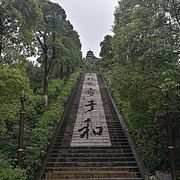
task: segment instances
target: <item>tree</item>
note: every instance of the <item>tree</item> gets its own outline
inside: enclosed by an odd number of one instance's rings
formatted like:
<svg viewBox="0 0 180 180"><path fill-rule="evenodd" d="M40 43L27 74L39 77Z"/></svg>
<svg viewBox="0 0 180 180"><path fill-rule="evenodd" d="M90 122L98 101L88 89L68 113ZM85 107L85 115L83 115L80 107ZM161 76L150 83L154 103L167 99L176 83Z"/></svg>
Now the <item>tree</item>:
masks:
<svg viewBox="0 0 180 180"><path fill-rule="evenodd" d="M18 119L18 117L14 117L13 115L18 113L18 111L14 111L13 106L13 104L17 102L21 94L29 95L31 92L29 86L29 82L27 77L24 73L17 69L13 68L0 67L0 101L1 105L0 112L1 116L0 127L0 133L1 133L7 130L6 126L8 125L6 124L16 123L12 121L15 119ZM10 108L10 109L7 113L7 108ZM8 121L3 121L6 119ZM9 107L12 107L12 110L11 108Z"/></svg>
<svg viewBox="0 0 180 180"><path fill-rule="evenodd" d="M100 44L101 50L100 55L102 59L102 66L107 68L113 64L113 56L112 41L112 36L108 35L107 34L104 38L104 39Z"/></svg>
<svg viewBox="0 0 180 180"><path fill-rule="evenodd" d="M43 15L43 19L40 23L39 26L35 32L37 40L40 46L40 52L41 56L39 60L44 70L43 85L43 93L45 100L45 104L48 105L48 82L51 77L58 74L63 78L64 67L66 67L67 74L71 73L73 68L80 64L78 62L81 58L81 46L77 32L73 28L69 21L66 20L66 15L64 9L57 4L46 0L42 0L41 3L41 7Z"/></svg>
<svg viewBox="0 0 180 180"><path fill-rule="evenodd" d="M66 18L66 15L64 10L57 4L44 0L45 1L41 1L41 7L43 15L43 17L42 21L39 25L35 33L36 34L36 38L39 43L41 50L41 56L40 63L42 63L44 71L43 84L43 94L45 99L45 103L47 106L48 102L48 82L53 70L55 60L57 57L58 50L61 45L61 40L62 36L61 36L64 26L64 22Z"/></svg>
<svg viewBox="0 0 180 180"><path fill-rule="evenodd" d="M80 67L81 63L82 54L81 49L81 44L78 33L75 31L73 27L69 21L67 21L66 24L66 30L67 28L66 35L65 33L62 40L63 48L62 46L62 51L63 63L59 63L61 64L61 72L66 71L67 76L68 74L69 76L71 72L73 72L76 67Z"/></svg>
<svg viewBox="0 0 180 180"><path fill-rule="evenodd" d="M164 84L165 79L158 77L163 77L162 74L166 74L170 69L178 73L178 56L179 52L177 52L178 39L175 31L172 31L172 25L168 21L167 12L163 8L165 3L160 3L156 1L144 1L140 3L138 1L134 1L130 4L127 2L121 1L120 4L121 9L119 9L115 15L116 19L116 24L114 29L115 33L113 40L113 44L115 55L116 60L120 62L124 67L130 68L134 70L138 73L143 74L153 81L150 85L152 87L157 87L158 92L158 86L161 86L161 83ZM119 22L119 15L121 18L129 16L129 21L126 22L122 21ZM178 81L176 81L176 85L178 86ZM125 9L129 9L126 13Z"/></svg>
<svg viewBox="0 0 180 180"><path fill-rule="evenodd" d="M134 135L134 139L144 160L150 171L157 169L166 168L165 161L167 161L166 139L165 132L156 122L159 120L166 119L170 112L172 116L176 121L180 118L178 114L179 108L179 102L178 100L180 96L179 86L180 82L179 72L180 68L179 63L179 17L177 12L177 8L180 4L175 1L157 1L153 0L149 1L127 0L121 0L115 12L115 24L113 29L115 34L112 39L112 46L114 53L114 57L113 58L115 62L111 72L112 76L111 90L127 120L130 132ZM152 150L155 148L153 144L159 144L157 151ZM147 147L147 143L153 145ZM161 165L163 161L164 166Z"/></svg>
<svg viewBox="0 0 180 180"><path fill-rule="evenodd" d="M36 0L17 0L13 1L7 0L3 0L1 1L0 12L0 53L1 63L4 64L12 65L20 63L23 60L24 56L28 56L32 51L32 48L31 43L34 38L33 31L32 31L36 26L39 18L41 18L41 14L40 10L38 6L38 1Z"/></svg>

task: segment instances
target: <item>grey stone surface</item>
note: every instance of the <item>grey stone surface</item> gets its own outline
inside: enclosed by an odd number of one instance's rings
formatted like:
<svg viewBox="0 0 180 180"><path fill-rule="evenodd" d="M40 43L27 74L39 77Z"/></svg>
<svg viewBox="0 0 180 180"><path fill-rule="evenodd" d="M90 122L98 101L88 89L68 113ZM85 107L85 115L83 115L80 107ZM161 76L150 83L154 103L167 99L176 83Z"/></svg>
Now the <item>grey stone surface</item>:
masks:
<svg viewBox="0 0 180 180"><path fill-rule="evenodd" d="M71 144L72 147L83 146L111 146L111 141L110 139L106 121L103 105L99 87L99 86L96 73L86 73L83 85L82 92L78 109L77 116L74 129L73 131L73 135L72 139ZM87 139L86 133L84 137L79 137L85 132L87 124L88 126L88 137ZM91 106L87 105L91 103L90 102L87 101L94 101L93 110L91 110ZM96 134L96 133L100 133L100 129L103 129L101 135ZM90 122L85 122L83 121L88 120L89 117L90 118ZM82 130L81 128L85 127ZM95 134L93 131L94 128ZM77 131L80 130L81 129L81 131Z"/></svg>

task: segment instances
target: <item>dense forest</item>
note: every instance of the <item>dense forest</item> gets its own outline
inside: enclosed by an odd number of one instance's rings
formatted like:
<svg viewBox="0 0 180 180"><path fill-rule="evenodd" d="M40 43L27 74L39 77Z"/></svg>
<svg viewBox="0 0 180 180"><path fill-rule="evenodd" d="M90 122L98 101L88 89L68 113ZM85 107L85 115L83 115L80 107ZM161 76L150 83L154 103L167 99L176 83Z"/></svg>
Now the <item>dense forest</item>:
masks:
<svg viewBox="0 0 180 180"><path fill-rule="evenodd" d="M167 124L171 124L173 135L173 140L175 155L176 168L180 169L180 150L179 152L180 132L180 74L179 54L180 46L180 4L178 1L150 0L141 1L137 0L120 0L115 12L115 19L113 28L114 36L107 35L100 44L101 48L100 55L102 59L95 63L98 68L100 67L106 79L107 85L126 121L128 129L149 172L153 174L155 170L169 170L168 149L168 144Z"/></svg>
<svg viewBox="0 0 180 180"><path fill-rule="evenodd" d="M72 25L66 18L66 14L64 10L61 6L48 0L1 0L0 3L0 104L0 169L0 177L7 179L33 179L34 174L40 166L42 158L45 153L54 128L58 122L63 111L64 105L69 97L79 75L79 68L82 63L81 45L78 33L74 29ZM25 101L25 109L26 113L25 118L24 137L25 143L23 151L23 162L20 169L17 165L17 157L19 125L20 95Z"/></svg>
<svg viewBox="0 0 180 180"><path fill-rule="evenodd" d="M80 73L83 69L90 70L100 70L104 76L108 90L112 95L124 119L129 132L149 174L154 174L156 170L166 171L170 171L170 166L168 156L168 147L170 144L168 141L168 130L171 126L175 158L175 165L177 169L180 169L180 81L180 3L175 0L119 0L114 15L113 35L106 35L100 45L101 47L100 58L96 58L91 64L87 59L82 58L81 45L78 33L75 31L71 22L66 19L66 12L60 5L47 0L0 0L0 117L0 176L3 180L8 179L18 180L29 179L34 179L35 175L41 164L55 128L59 121L63 113L64 108L75 86ZM17 164L18 158L17 154L18 150L19 126L20 109L22 108L22 100L25 101L24 147L22 150L23 154L23 160L19 167Z"/></svg>

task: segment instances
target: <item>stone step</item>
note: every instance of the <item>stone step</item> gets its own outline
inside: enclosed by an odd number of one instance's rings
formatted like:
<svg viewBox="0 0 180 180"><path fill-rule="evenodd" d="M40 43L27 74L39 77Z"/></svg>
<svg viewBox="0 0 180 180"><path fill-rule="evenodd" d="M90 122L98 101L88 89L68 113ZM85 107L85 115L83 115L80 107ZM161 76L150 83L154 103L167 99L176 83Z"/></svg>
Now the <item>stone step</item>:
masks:
<svg viewBox="0 0 180 180"><path fill-rule="evenodd" d="M119 167L128 166L137 166L137 163L134 161L126 161L122 162L124 161L109 162L105 161L107 162L100 162L102 161L96 162L91 161L87 162L48 162L46 163L46 167L101 167L103 166L108 167L121 166Z"/></svg>
<svg viewBox="0 0 180 180"><path fill-rule="evenodd" d="M91 147L93 146L87 146L75 147L69 146L71 147L63 147L65 148L61 147L61 149L72 150L91 150L89 151L98 150L96 149L101 150L110 150L115 151L113 150L123 149L121 148L125 149L129 149L130 146L128 145L121 146L123 145L119 146L97 146Z"/></svg>
<svg viewBox="0 0 180 180"><path fill-rule="evenodd" d="M117 145L122 146L129 146L129 144L127 140L125 141L111 141L111 143L112 143L117 146ZM54 147L58 146L59 148L60 145L63 146L63 144L67 145L68 144L71 142L63 142L63 143L55 144L54 143ZM96 140L96 143L102 142L106 143L106 141L109 142L107 140L105 141L106 140L101 139L100 140ZM85 143L85 139L84 141L78 143L81 144ZM76 141L75 139L73 142Z"/></svg>
<svg viewBox="0 0 180 180"><path fill-rule="evenodd" d="M111 135L113 135L109 138L112 139L120 139L123 138L121 139L126 138L125 134L123 133L115 133L115 134L110 132ZM61 140L65 138L66 137L67 138L68 136L69 140L70 140L72 136L72 133L63 133L60 135L58 135L56 140L59 141L57 140ZM75 135L78 137L79 137L79 135Z"/></svg>
<svg viewBox="0 0 180 180"><path fill-rule="evenodd" d="M118 130L114 129L108 129L109 132L113 135L113 134L116 135L125 135L124 131L122 130L124 129L116 129ZM58 133L58 137L64 135L64 133L69 134L71 134L74 129L70 130L72 129L60 129L62 130Z"/></svg>
<svg viewBox="0 0 180 180"><path fill-rule="evenodd" d="M118 118L112 116L112 115L108 117L107 115L105 116L107 120L108 119L111 123L110 126L107 127L110 128L117 126L115 125L119 125L115 128L122 128L122 127L118 119ZM72 118L68 117L65 117L65 121L67 122L63 122L61 128L68 126L69 127L73 127L74 129L74 121L75 123L74 119L75 118L77 117L70 117ZM78 122L76 122L77 125L81 126L82 124Z"/></svg>
<svg viewBox="0 0 180 180"><path fill-rule="evenodd" d="M111 143L127 142L128 142L127 138L125 137L120 137L118 138L110 138ZM71 141L70 136L65 136L65 137L61 139L58 139L54 142L56 143L58 143L56 144L63 142L61 141L65 141L71 143ZM102 141L105 139L98 139L98 141ZM76 138L78 138L77 136Z"/></svg>
<svg viewBox="0 0 180 180"><path fill-rule="evenodd" d="M121 125L118 127L122 127L118 118L116 114L111 114L107 115L107 111L105 116L107 121L111 122L111 125L108 127L113 127L113 125L118 125L116 124ZM78 116L73 116L69 115L65 117L64 120L66 121L63 122L61 127L64 127L62 126L66 125L74 126L75 119L73 119L77 117ZM71 111L68 112L71 114ZM67 122L72 121L69 123ZM74 114L73 112L72 114ZM78 125L78 122L77 123Z"/></svg>
<svg viewBox="0 0 180 180"><path fill-rule="evenodd" d="M53 147L55 148L58 147L59 149L60 146L69 145L70 145L71 141L62 141L64 140L57 142L56 141ZM121 146L125 145L125 146L129 145L128 141L126 140L122 140L120 141L111 141L111 144L116 145L120 145ZM103 142L104 144L105 147L105 143L108 143L108 141L100 140L97 141L96 139L96 142L92 143L95 145ZM82 141L81 143L77 140L79 139L75 140L77 139L74 139L73 143L77 143L76 142L80 145L82 146L82 145L86 143Z"/></svg>
<svg viewBox="0 0 180 180"><path fill-rule="evenodd" d="M103 162L118 162L123 161L121 162L125 161L123 162L128 161L135 161L135 158L133 157L82 157L78 156L80 157L58 157L54 158L50 157L52 158L49 157L47 162L100 162L98 161Z"/></svg>
<svg viewBox="0 0 180 180"><path fill-rule="evenodd" d="M126 143L129 141L125 138L121 138L117 139L110 139L112 143L118 143L122 142ZM61 142L61 140L66 140L67 142L71 142L71 141L67 136L66 138L59 140L54 141L57 143ZM98 138L100 139L96 140L97 142L100 141L106 141L103 139ZM78 137L74 137L74 140L79 140L79 135ZM86 141L86 139L81 140L84 141L82 140Z"/></svg>
<svg viewBox="0 0 180 180"><path fill-rule="evenodd" d="M56 180L63 179L80 180L84 179L99 180L117 180L115 179L124 180L142 180L140 172L129 143L119 120L107 91L103 88L102 82L98 78L101 76L97 75L96 82L96 96L93 96L93 100L97 102L100 106L92 112L84 113L88 108L83 105L88 103L87 99L92 98L85 93L89 87L84 86L83 79L81 79L81 86L74 96L63 120L60 128L56 135L55 143L51 147L52 149L48 156L44 165L44 174L40 177L43 179L52 179ZM86 124L82 123L87 117L91 119L91 128L89 136L89 139L81 138L78 130ZM104 127L101 136L94 136L91 132L93 126L94 129L94 125ZM89 78L89 74L86 74L85 79ZM81 120L82 114L84 118ZM105 119L99 117L107 117ZM81 87L83 90L81 93Z"/></svg>
<svg viewBox="0 0 180 180"><path fill-rule="evenodd" d="M57 146L53 147L52 153L53 152L58 152L62 149L66 149L70 146L68 145L62 145L64 146L60 145L62 146ZM115 145L113 146L117 148L115 149L120 149L125 150L130 149L131 151L131 149L130 145L125 145L117 144L119 145ZM95 147L97 146L93 146L87 145L87 147L92 148L90 147ZM73 148L76 147L80 147L78 146L72 146ZM106 146L100 146L103 148L104 147L108 147ZM110 145L109 147L111 147Z"/></svg>
<svg viewBox="0 0 180 180"><path fill-rule="evenodd" d="M62 178L60 179L71 180L88 180L86 179L93 180L145 180L142 178L138 177L134 178L136 177L130 178L128 177L124 178L126 177L121 178L117 177L119 178L112 177L114 178L108 178L110 177L106 178L86 178L88 177L84 178L76 178L72 177L74 178ZM56 178L55 178L51 178L51 180L60 180ZM41 180L46 180L43 178L41 178Z"/></svg>
<svg viewBox="0 0 180 180"><path fill-rule="evenodd" d="M65 137L69 137L70 140L72 136L73 135L76 137L80 137L80 133L76 133L75 135L75 133L73 134L71 130L70 132L62 132L62 134L60 134L57 136L57 140L60 139L64 138ZM125 134L123 133L125 132L113 132L109 131L110 135L111 133L111 138L110 139L112 139L114 137L118 138L116 139L121 138L126 138Z"/></svg>
<svg viewBox="0 0 180 180"><path fill-rule="evenodd" d="M125 149L124 148L122 149L123 148L111 149L113 150L109 149L87 149L89 148L85 149L66 149L68 148L62 149L58 149L54 150L54 148L51 152L51 154L52 154L67 153L65 154L70 153L72 154L77 153L85 153L83 154L90 153L103 153L101 154L110 153L132 153L132 151L129 147Z"/></svg>
<svg viewBox="0 0 180 180"><path fill-rule="evenodd" d="M113 131L109 131L110 135L111 133L111 138L115 137L118 138L122 137L126 137L124 132L122 131L115 132ZM66 135L69 135L67 136L71 135L72 136L73 135L72 131L68 131L64 132L62 130L62 132L58 134L57 139L61 139L62 138ZM76 136L78 136L77 134Z"/></svg>
<svg viewBox="0 0 180 180"><path fill-rule="evenodd" d="M79 171L77 172L82 171L112 171L125 172L123 171L130 172L139 172L139 170L138 166L129 166L125 167L127 166L119 167L105 167L101 166L103 167L46 167L45 172L61 171Z"/></svg>
<svg viewBox="0 0 180 180"><path fill-rule="evenodd" d="M49 158L54 157L134 157L133 153L103 153L99 152L93 153L74 153L68 152L70 153L66 152L65 153L63 152L59 152L61 153L56 153L52 154L54 153L49 154Z"/></svg>
<svg viewBox="0 0 180 180"><path fill-rule="evenodd" d="M110 132L112 136L111 135L110 139L117 139L122 138L126 138L126 134L125 136L124 132L120 133L116 132L117 133L113 133L109 131ZM72 133L65 133L67 132L63 133L62 134L57 136L57 139L60 139L66 137L70 137L71 140ZM76 137L80 137L80 133L74 133L73 136Z"/></svg>
<svg viewBox="0 0 180 180"><path fill-rule="evenodd" d="M132 153L132 152L131 148L127 147L126 148L112 149L114 150L108 149L103 149L105 150L101 149L93 149L95 150L87 149L68 149L66 148L54 149L50 152L53 154L66 153L99 153L97 152L106 153Z"/></svg>
<svg viewBox="0 0 180 180"><path fill-rule="evenodd" d="M140 177L140 173L134 172L124 172L104 171L82 171L78 172L74 171L64 171L60 172L56 171L53 171L53 173L44 173L43 176L44 177L47 179L58 178L115 178L124 178L129 177L133 178Z"/></svg>

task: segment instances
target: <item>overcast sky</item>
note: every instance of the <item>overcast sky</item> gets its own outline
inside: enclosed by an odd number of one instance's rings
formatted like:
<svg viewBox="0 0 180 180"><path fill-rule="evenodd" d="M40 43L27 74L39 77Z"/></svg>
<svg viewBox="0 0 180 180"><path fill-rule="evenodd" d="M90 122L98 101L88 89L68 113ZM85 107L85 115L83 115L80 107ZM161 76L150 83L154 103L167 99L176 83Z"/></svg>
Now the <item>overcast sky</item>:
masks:
<svg viewBox="0 0 180 180"><path fill-rule="evenodd" d="M90 49L94 52L95 56L99 56L100 49L99 44L104 38L104 36L108 34L112 34L112 31L111 31L114 19L113 13L114 14L115 7L118 3L118 0L50 0L53 2L59 3L65 10L68 18L74 27L75 30L79 33L82 45L83 56L85 56L87 51Z"/></svg>

